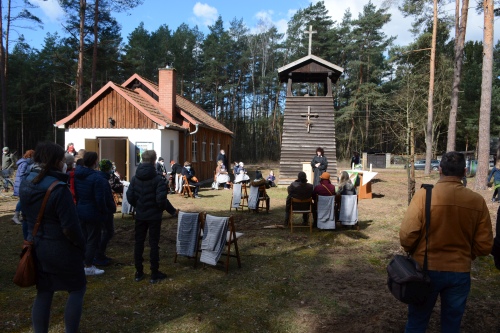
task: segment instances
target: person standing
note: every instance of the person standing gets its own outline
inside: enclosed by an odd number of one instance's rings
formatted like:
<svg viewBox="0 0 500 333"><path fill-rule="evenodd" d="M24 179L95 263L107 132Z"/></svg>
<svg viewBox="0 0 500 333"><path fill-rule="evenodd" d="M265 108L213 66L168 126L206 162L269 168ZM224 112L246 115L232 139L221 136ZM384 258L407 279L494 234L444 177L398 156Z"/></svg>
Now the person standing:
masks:
<svg viewBox="0 0 500 333"><path fill-rule="evenodd" d="M67 145L65 153L68 154L72 154L70 155L76 156L77 154L77 152L76 151L73 143L68 143L68 145ZM83 158L83 155L82 156Z"/></svg>
<svg viewBox="0 0 500 333"><path fill-rule="evenodd" d="M318 185L321 174L327 171L328 163L328 162L325 156L324 157L324 152L323 148L319 147L316 150L316 156L314 156L311 162L311 164L314 173L313 184L314 187Z"/></svg>
<svg viewBox="0 0 500 333"><path fill-rule="evenodd" d="M107 216L108 210L105 192L110 188L109 183L100 174L96 169L98 158L97 152L87 151L83 157L83 166L77 166L75 173L75 194L77 202L77 210L82 229L87 242L85 256L85 275L101 275L105 271L98 268L93 264L95 256L99 246L103 224Z"/></svg>
<svg viewBox="0 0 500 333"><path fill-rule="evenodd" d="M182 166L174 160L170 161L171 170L172 182L176 183L174 185L170 184L170 189L174 188L174 192L171 191L171 194L176 193L181 193L182 191Z"/></svg>
<svg viewBox="0 0 500 333"><path fill-rule="evenodd" d="M493 186L494 190L491 201L495 202L499 201L498 196L498 194L500 186L500 158L496 163L488 176L487 182L489 183L493 177Z"/></svg>
<svg viewBox="0 0 500 333"><path fill-rule="evenodd" d="M222 160L223 164L227 169L228 167L228 159L225 153L224 149L221 149L218 155L217 154L216 162Z"/></svg>
<svg viewBox="0 0 500 333"><path fill-rule="evenodd" d="M155 164L157 156L155 150L147 150L142 153L142 162L138 167L135 175L132 179L126 194L128 202L135 207L135 243L134 247L135 277L137 283L145 278L143 263L144 241L149 230L150 260L150 268L151 272L150 283L156 283L163 280L168 276L159 270L159 244L162 218L162 214L165 209L174 217L178 215L178 211L170 203L167 198L167 188L165 183L156 171Z"/></svg>
<svg viewBox="0 0 500 333"><path fill-rule="evenodd" d="M112 162L107 159L102 159L99 163L99 170L98 174L105 180L108 186L103 185L103 195L106 206L105 215L104 219L102 221L102 228L101 235L97 250L92 264L99 266L105 266L109 265L112 259L107 256L106 253L107 245L115 233L114 222L114 214L116 211L116 204L113 198L112 190L109 181L111 177L112 169Z"/></svg>
<svg viewBox="0 0 500 333"><path fill-rule="evenodd" d="M167 172L164 163L164 159L163 157L159 157L157 162L156 165L156 170L157 174L161 176L163 181L166 182L167 182Z"/></svg>
<svg viewBox="0 0 500 333"><path fill-rule="evenodd" d="M35 255L37 275L36 286L37 292L32 309L32 319L34 332L48 332L51 306L53 296L56 291L67 291L69 295L66 304L64 313L65 331L75 333L79 331L79 326L83 305L83 301L86 290L86 280L83 263L85 248L85 241L78 218L77 211L67 184L68 176L63 171L64 148L50 141L36 145L34 157L34 164L29 173L21 183L19 191L22 210L26 217L29 232L28 240L32 240L32 234L35 223L47 190L54 181L59 181L50 194L47 201L40 228L34 240Z"/></svg>
<svg viewBox="0 0 500 333"><path fill-rule="evenodd" d="M312 197L313 193L313 185L307 182L307 178L306 173L302 171L298 173L298 178L288 186L287 191L288 191L288 195L286 199L286 206L284 226L287 227L289 224L291 201L292 198L301 199L307 199ZM303 224L307 224L308 213L303 213Z"/></svg>
<svg viewBox="0 0 500 333"><path fill-rule="evenodd" d="M14 187L14 196L19 197L19 191L20 185L23 179L29 174L31 166L33 165L34 150L27 150L21 159L17 160L17 170L15 178ZM15 213L12 219L16 224L22 224L23 233L24 239L27 239L27 225L25 222L21 222L19 218L21 217L21 204L19 200L16 206Z"/></svg>
<svg viewBox="0 0 500 333"><path fill-rule="evenodd" d="M490 214L484 198L479 194L463 186L461 180L465 172L465 158L462 153L454 152L447 152L441 159L439 170L440 178L432 190L431 205L431 219L429 229L429 241L426 243L425 230L425 204L426 190L422 188L415 193L402 222L399 234L401 246L423 267L424 254L427 247L428 265L428 275L431 280L431 293L423 304L418 305L410 304L408 308L408 317L405 332L425 332L433 309L439 295L441 299L441 332L459 332L461 320L465 309L466 300L470 290L471 280L470 274L472 261L478 256L485 256L490 254L493 242Z"/></svg>
<svg viewBox="0 0 500 333"><path fill-rule="evenodd" d="M2 176L4 179L4 191L8 193L8 186L9 182L8 179L10 178L14 164L11 153L10 152L8 147L4 147L2 151L3 152L2 157Z"/></svg>

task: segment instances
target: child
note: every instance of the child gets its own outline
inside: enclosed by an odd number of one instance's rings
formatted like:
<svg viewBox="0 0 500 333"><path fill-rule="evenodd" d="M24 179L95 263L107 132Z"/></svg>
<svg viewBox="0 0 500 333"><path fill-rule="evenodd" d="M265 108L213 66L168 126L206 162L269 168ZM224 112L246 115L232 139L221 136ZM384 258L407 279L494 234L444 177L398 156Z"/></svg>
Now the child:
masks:
<svg viewBox="0 0 500 333"><path fill-rule="evenodd" d="M266 180L267 180L269 187L276 187L275 181L276 177L274 176L274 172L271 170L269 174L269 175Z"/></svg>

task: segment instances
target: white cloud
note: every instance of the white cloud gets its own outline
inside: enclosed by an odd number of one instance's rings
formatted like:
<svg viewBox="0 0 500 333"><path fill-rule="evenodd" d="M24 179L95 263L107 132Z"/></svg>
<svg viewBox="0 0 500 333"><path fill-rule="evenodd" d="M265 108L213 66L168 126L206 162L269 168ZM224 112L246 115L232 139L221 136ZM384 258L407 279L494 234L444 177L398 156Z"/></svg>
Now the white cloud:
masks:
<svg viewBox="0 0 500 333"><path fill-rule="evenodd" d="M289 20L297 10L293 9L288 10L285 18L277 19L275 18L276 14L273 10L263 10L256 13L254 17L257 21L256 26L251 29L251 33L258 33L262 27L267 28L271 26L275 26L279 33L286 33L288 25Z"/></svg>
<svg viewBox="0 0 500 333"><path fill-rule="evenodd" d="M407 45L415 39L409 31L413 20L410 16L405 19L395 4L388 9L391 16L391 21L382 28L383 32L388 36L396 36L395 45ZM334 21L340 23L346 10L350 8L353 19L357 19L359 15L363 10L363 8L370 0L352 0L348 1L328 0L324 0L325 6ZM473 6L469 8L466 40L483 40L483 16L477 14ZM445 6L442 10L448 14L454 15L454 2ZM495 37L497 41L500 36L500 24L495 24ZM377 9L380 8L380 4L375 1L371 1L376 5ZM454 29L450 33L450 37L454 37ZM319 0L310 0L315 4Z"/></svg>
<svg viewBox="0 0 500 333"><path fill-rule="evenodd" d="M211 7L210 5L198 2L194 5L193 10L193 12L197 19L200 20L203 25L207 26L211 25L217 20L218 16L218 12L216 8L215 7Z"/></svg>
<svg viewBox="0 0 500 333"><path fill-rule="evenodd" d="M65 13L63 9L60 6L57 0L32 0L32 4L39 6L42 11L44 14L50 21L55 22L59 21L64 17Z"/></svg>

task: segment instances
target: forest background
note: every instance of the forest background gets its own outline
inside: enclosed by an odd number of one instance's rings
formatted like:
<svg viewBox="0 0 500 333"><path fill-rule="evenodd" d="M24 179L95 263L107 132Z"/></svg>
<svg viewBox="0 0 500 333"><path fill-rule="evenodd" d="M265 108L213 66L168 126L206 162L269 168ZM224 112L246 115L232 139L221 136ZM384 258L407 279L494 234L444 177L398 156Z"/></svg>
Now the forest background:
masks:
<svg viewBox="0 0 500 333"><path fill-rule="evenodd" d="M322 1L298 10L289 21L286 34L279 33L274 25L262 22L256 31L248 28L240 18L232 18L227 29L221 16L204 35L198 27L185 24L173 28L165 24L150 32L141 24L132 31L124 42L120 34L121 26L112 16L116 12L132 8L142 1L120 0L58 0L68 14L64 35L47 33L41 49L30 46L21 34L10 51L9 38L13 31L44 24L29 11L34 6L23 0L10 0L1 13L4 51L1 56L5 73L6 94L1 99L6 111L2 131L4 144L19 152L33 148L38 141L46 139L64 144L63 130L55 128L53 124L73 111L109 81L120 83L135 73L157 82L158 68L171 64L177 71L177 92L201 106L235 133L232 156L235 160L256 161L279 159L285 97L285 87L279 83L277 69L308 54L308 36L303 32L311 25L316 32L312 39L312 53L343 68L344 72L333 89L334 97L337 158L341 160L349 157L353 151L389 152L402 155L407 152L407 133L411 122L415 127L415 149L418 154L426 151L425 139L429 77L429 51L432 35L432 1L401 0L400 8L413 22L414 41L407 45L394 45L395 38L384 34L381 29L392 19L387 8L368 2L357 16L347 10L339 23L332 20ZM445 152L453 74L454 42L453 37L454 17L440 12L437 33L432 150L434 156ZM465 43L458 112L456 150L475 150L478 142L483 46L479 41ZM491 137L500 137L500 43L495 43L491 117ZM294 86L294 94L318 94L316 85ZM20 14L10 15L13 8Z"/></svg>

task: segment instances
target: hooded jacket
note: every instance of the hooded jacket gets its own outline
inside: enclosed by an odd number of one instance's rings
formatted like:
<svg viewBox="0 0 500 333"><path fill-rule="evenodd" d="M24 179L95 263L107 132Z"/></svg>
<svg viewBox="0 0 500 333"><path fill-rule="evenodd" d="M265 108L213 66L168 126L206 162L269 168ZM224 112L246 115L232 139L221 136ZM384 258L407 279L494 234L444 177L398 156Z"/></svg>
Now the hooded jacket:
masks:
<svg viewBox="0 0 500 333"><path fill-rule="evenodd" d="M136 219L148 221L161 219L163 211L166 207L167 195L167 188L165 183L157 173L154 165L149 163L141 163L138 167L135 175L132 179L126 194L128 202L135 207L135 211Z"/></svg>
<svg viewBox="0 0 500 333"><path fill-rule="evenodd" d="M102 221L111 210L114 205L114 201L112 197L111 190L108 182L101 174L101 172L93 169L81 166L77 166L75 172L75 195L77 202L77 211L81 222L88 221Z"/></svg>

